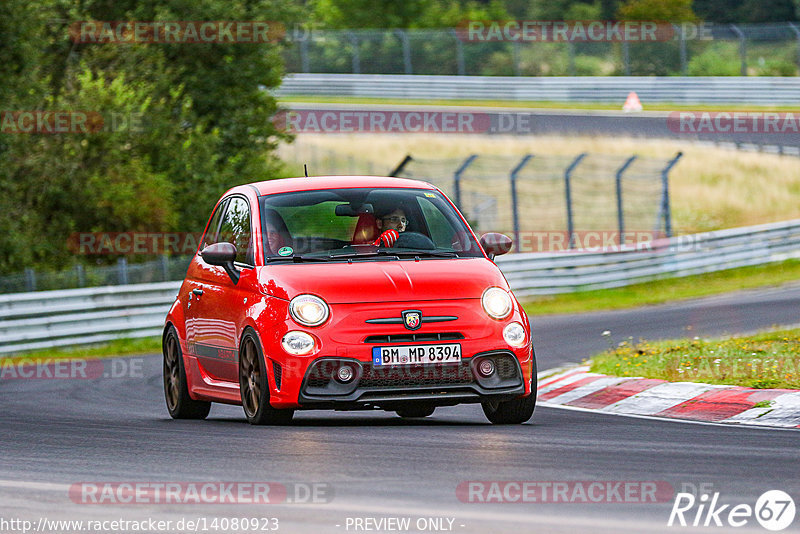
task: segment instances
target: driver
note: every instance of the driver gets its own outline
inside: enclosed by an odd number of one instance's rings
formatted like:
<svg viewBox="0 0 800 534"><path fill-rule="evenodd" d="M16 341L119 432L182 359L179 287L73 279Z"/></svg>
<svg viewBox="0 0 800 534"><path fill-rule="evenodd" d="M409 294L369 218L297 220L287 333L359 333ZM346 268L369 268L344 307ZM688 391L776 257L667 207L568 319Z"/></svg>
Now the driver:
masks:
<svg viewBox="0 0 800 534"><path fill-rule="evenodd" d="M393 247L399 237L399 233L406 231L408 223L405 212L402 208L398 207L394 211L385 214L377 220L378 227L381 232L380 236L375 241L373 245L378 246Z"/></svg>

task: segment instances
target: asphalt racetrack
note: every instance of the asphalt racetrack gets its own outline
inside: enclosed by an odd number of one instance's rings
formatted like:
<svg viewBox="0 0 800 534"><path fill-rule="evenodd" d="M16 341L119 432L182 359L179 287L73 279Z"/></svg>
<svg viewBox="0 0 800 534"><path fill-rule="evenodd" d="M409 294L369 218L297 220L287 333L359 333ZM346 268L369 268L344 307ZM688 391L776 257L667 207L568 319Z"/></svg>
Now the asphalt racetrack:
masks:
<svg viewBox="0 0 800 534"><path fill-rule="evenodd" d="M148 527L149 532L232 532L230 518L267 519L248 532L276 531L289 533L400 532L528 533L551 532L676 532L696 530L667 525L677 491L718 496L718 505L731 505L719 517L725 526L698 528L700 532L730 532L727 513L735 504L753 505L766 490L783 490L800 502L798 431L732 427L608 415L539 407L529 425L490 426L477 405L438 409L431 418L409 422L387 412L298 412L291 427L254 427L247 425L240 407L215 405L207 421L172 421L163 402L160 354L138 359L142 371L125 377L87 380L0 380L3 401L0 416L0 532L22 532L12 520L27 520L41 532L73 532L78 527L54 529L51 520L172 520L170 528ZM631 311L532 319L540 370L584 358L608 345L600 332L610 330L615 342L630 336L652 339L688 335L725 334L800 322L800 285L731 295ZM80 490L104 483L225 482L277 483L288 489L286 498L275 504L195 504L151 502L127 503L112 499L88 505ZM535 502L475 502L492 487L510 488L506 481L567 484L570 490L559 498L539 492ZM608 489L618 482L670 490L649 500L635 492L622 504L614 491L603 490L600 502L589 502L573 489L594 483ZM752 516L738 532L766 532ZM481 481L486 491L470 494L461 490L470 482ZM697 504L684 514L690 526L698 510ZM519 492L509 491L500 499L520 501ZM93 532L127 531L109 524ZM187 529L186 520L206 522ZM785 532L798 531L798 519ZM308 488L320 490L310 499Z"/></svg>

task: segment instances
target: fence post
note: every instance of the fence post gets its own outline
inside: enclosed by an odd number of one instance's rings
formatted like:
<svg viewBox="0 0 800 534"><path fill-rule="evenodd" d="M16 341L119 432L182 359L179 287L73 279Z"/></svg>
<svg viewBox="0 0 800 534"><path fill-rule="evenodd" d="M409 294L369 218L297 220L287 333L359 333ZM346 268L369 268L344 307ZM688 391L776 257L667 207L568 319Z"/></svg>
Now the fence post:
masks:
<svg viewBox="0 0 800 534"><path fill-rule="evenodd" d="M123 257L119 258L117 263L118 271L118 283L121 285L128 285L128 266L127 259Z"/></svg>
<svg viewBox="0 0 800 534"><path fill-rule="evenodd" d="M630 46L628 40L623 40L622 44L623 60L624 71L626 76L631 76L630 53Z"/></svg>
<svg viewBox="0 0 800 534"><path fill-rule="evenodd" d="M460 38L458 33L454 28L449 30L453 36L455 40L456 44L456 51L457 69L458 75L462 76L465 75L465 59L464 54L463 43Z"/></svg>
<svg viewBox="0 0 800 534"><path fill-rule="evenodd" d="M76 275L77 283L78 287L84 287L86 283L84 266L82 264L78 263L75 268L76 268Z"/></svg>
<svg viewBox="0 0 800 534"><path fill-rule="evenodd" d="M688 76L688 61L687 44L683 25L676 25L679 31L680 35L680 55L681 71L683 76Z"/></svg>
<svg viewBox="0 0 800 534"><path fill-rule="evenodd" d="M408 75L413 74L411 59L410 42L406 31L398 29L394 32L399 38L402 44L404 67L404 72Z"/></svg>
<svg viewBox="0 0 800 534"><path fill-rule="evenodd" d="M352 70L354 74L360 74L360 57L359 40L357 35L352 32L346 32L351 42L351 46L353 47L352 64Z"/></svg>
<svg viewBox="0 0 800 534"><path fill-rule="evenodd" d="M398 176L404 169L408 163L413 160L412 156L409 153L389 174L389 176L394 177Z"/></svg>
<svg viewBox="0 0 800 534"><path fill-rule="evenodd" d="M511 172L510 177L512 209L512 214L514 237L514 242L517 252L521 252L520 239L520 231L518 207L517 178L518 175L526 164L534 157L530 154L523 157L521 161L517 165Z"/></svg>
<svg viewBox="0 0 800 534"><path fill-rule="evenodd" d="M512 46L512 58L514 73L515 76L521 76L520 55L520 45L519 41L513 41Z"/></svg>
<svg viewBox="0 0 800 534"><path fill-rule="evenodd" d="M309 73L310 71L309 47L308 43L310 39L303 39L300 44L301 64L302 71L305 73Z"/></svg>
<svg viewBox="0 0 800 534"><path fill-rule="evenodd" d="M616 191L617 209L618 221L619 243L620 247L622 247L624 243L625 230L622 191L622 178L623 174L628 168L638 157L634 155L627 159L621 167L616 172Z"/></svg>
<svg viewBox="0 0 800 534"><path fill-rule="evenodd" d="M159 266L161 271L162 277L162 281L169 281L170 277L169 276L169 264L168 259L166 255L163 254L159 256Z"/></svg>
<svg viewBox="0 0 800 534"><path fill-rule="evenodd" d="M668 176L670 171L683 155L682 152L678 152L674 158L669 161L661 173L662 181L662 212L663 214L666 237L672 237L672 227L670 201L669 197Z"/></svg>
<svg viewBox="0 0 800 534"><path fill-rule="evenodd" d="M800 29L798 29L797 25L791 22L788 23L793 32L794 32L797 39L797 47L798 45L797 57L796 61L797 61L799 68L800 66Z"/></svg>
<svg viewBox="0 0 800 534"><path fill-rule="evenodd" d="M461 199L460 182L462 173L472 164L475 159L477 159L478 155L474 154L466 158L464 161L454 173L454 199L455 203L459 210L463 209L462 208L461 203Z"/></svg>
<svg viewBox="0 0 800 534"><path fill-rule="evenodd" d="M31 268L25 268L24 273L25 277L25 281L26 291L36 291L36 275L35 271Z"/></svg>
<svg viewBox="0 0 800 534"><path fill-rule="evenodd" d="M566 44L568 53L568 76L576 76L575 57L575 51L573 42L569 39Z"/></svg>
<svg viewBox="0 0 800 534"><path fill-rule="evenodd" d="M741 63L740 72L741 76L747 76L747 61L746 54L747 50L746 45L746 35L734 24L729 25L740 40L740 59Z"/></svg>
<svg viewBox="0 0 800 534"><path fill-rule="evenodd" d="M582 153L568 166L564 173L565 191L565 196L567 212L567 227L569 242L568 248L572 249L574 245L574 225L572 207L571 184L571 176L574 170L587 155L587 153Z"/></svg>

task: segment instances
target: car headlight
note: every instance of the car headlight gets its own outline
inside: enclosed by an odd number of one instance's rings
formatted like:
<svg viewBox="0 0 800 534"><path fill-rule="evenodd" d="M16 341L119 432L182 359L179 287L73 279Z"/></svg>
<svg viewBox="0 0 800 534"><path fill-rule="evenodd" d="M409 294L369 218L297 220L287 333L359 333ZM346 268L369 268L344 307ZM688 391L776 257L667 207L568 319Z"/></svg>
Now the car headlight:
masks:
<svg viewBox="0 0 800 534"><path fill-rule="evenodd" d="M524 328L519 322L512 322L503 329L503 337L507 344L513 347L524 347L526 336Z"/></svg>
<svg viewBox="0 0 800 534"><path fill-rule="evenodd" d="M318 326L325 322L329 316L329 308L324 300L313 295L306 295L296 296L289 304L289 310L292 317L295 321L302 325L311 327Z"/></svg>
<svg viewBox="0 0 800 534"><path fill-rule="evenodd" d="M307 354L313 351L316 344L314 338L308 333L300 331L291 331L284 335L281 342L282 346L287 353L294 355L302 355Z"/></svg>
<svg viewBox="0 0 800 534"><path fill-rule="evenodd" d="M503 319L509 316L512 310L512 303L511 298L506 291L498 287L490 287L482 294L482 305L486 313L491 317L498 320Z"/></svg>

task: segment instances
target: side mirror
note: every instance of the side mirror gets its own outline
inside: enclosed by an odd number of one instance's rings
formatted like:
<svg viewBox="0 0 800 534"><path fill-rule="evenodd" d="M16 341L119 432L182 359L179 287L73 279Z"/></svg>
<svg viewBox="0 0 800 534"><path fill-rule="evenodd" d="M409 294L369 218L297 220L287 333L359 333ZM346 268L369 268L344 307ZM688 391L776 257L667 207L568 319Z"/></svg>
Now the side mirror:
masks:
<svg viewBox="0 0 800 534"><path fill-rule="evenodd" d="M227 242L220 242L208 246L200 252L202 258L207 264L223 267L235 285L238 283L240 272L233 264L237 254L236 246Z"/></svg>
<svg viewBox="0 0 800 534"><path fill-rule="evenodd" d="M511 238L503 234L491 232L482 236L480 240L481 245L491 260L496 256L505 254L509 252L513 246L513 242Z"/></svg>

